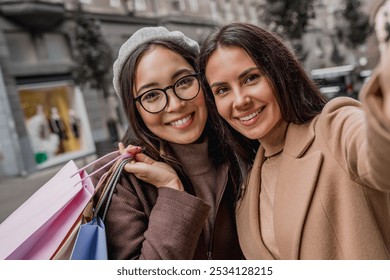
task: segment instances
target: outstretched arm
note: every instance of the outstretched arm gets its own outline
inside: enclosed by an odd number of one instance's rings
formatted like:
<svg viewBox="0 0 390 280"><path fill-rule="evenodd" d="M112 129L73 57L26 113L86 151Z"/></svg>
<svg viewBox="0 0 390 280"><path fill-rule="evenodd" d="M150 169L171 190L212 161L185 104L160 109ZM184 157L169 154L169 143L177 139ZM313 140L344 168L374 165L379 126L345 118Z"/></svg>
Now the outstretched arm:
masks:
<svg viewBox="0 0 390 280"><path fill-rule="evenodd" d="M381 59L380 66L380 72L379 77L380 81L380 85L382 89L381 94L382 92L383 100L383 113L387 119L388 123L390 122L390 48L389 46Z"/></svg>

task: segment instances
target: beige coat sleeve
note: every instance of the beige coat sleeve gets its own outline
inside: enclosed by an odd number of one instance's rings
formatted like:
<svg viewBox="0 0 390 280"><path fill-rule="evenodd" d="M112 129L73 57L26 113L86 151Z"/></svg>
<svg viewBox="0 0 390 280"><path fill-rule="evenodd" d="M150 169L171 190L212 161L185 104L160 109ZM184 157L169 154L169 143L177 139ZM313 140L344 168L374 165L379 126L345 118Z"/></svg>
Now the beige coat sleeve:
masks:
<svg viewBox="0 0 390 280"><path fill-rule="evenodd" d="M390 51L389 56L384 58L388 61L385 65L382 60L382 62L375 71L368 83L364 86L360 95L362 103L352 100L345 99L333 100L328 103L324 109L319 120L319 126L322 131L321 135L330 152L335 158L341 169L345 171L351 179L360 184L370 188L385 192L390 192L390 97Z"/></svg>
<svg viewBox="0 0 390 280"><path fill-rule="evenodd" d="M378 189L386 192L390 192L390 48L389 48L381 63L375 71L372 77L368 83L363 89L361 94L361 98L366 107L367 117L367 144L368 148L366 165L370 167L369 172L364 175L363 179Z"/></svg>

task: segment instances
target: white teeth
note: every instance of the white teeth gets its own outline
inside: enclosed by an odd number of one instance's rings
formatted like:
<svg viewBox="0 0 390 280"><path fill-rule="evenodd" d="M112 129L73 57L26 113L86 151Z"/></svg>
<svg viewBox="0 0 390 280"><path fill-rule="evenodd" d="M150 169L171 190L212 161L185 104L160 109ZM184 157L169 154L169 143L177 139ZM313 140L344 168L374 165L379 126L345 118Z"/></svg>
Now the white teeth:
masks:
<svg viewBox="0 0 390 280"><path fill-rule="evenodd" d="M261 108L257 111L247 116L245 116L240 118L239 117L240 121L248 121L252 119L258 115L263 109L265 107L263 107Z"/></svg>
<svg viewBox="0 0 390 280"><path fill-rule="evenodd" d="M175 121L169 123L173 126L180 126L186 123L191 119L191 115L188 115L188 116L182 119Z"/></svg>

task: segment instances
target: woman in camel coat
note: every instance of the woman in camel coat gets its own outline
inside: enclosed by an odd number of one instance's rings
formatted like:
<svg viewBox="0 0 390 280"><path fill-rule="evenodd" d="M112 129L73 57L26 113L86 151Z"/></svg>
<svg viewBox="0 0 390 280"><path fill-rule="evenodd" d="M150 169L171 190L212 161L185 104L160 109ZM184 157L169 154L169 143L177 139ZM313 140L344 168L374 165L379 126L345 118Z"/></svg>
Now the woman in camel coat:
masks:
<svg viewBox="0 0 390 280"><path fill-rule="evenodd" d="M228 25L215 32L204 42L199 61L201 71L205 76L213 94L212 99L219 113L231 127L251 139L258 139L261 144L236 213L240 244L246 259L390 259L390 50L362 92L362 103L350 98L342 97L326 102L295 57L281 41L270 33L256 26L236 23Z"/></svg>

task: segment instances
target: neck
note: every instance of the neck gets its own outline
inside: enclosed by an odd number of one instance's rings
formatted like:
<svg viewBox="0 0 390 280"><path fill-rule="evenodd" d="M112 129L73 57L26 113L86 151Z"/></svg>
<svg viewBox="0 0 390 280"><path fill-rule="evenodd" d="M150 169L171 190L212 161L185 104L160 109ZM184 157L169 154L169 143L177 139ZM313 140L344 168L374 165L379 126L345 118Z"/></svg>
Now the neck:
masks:
<svg viewBox="0 0 390 280"><path fill-rule="evenodd" d="M285 140L288 123L286 121L282 120L276 124L267 135L260 139L259 140L265 151L265 155L266 157L270 157L280 153L282 151L283 151Z"/></svg>

